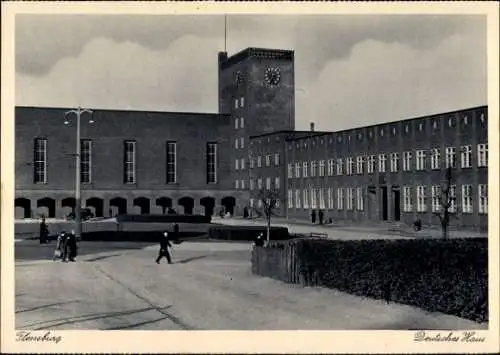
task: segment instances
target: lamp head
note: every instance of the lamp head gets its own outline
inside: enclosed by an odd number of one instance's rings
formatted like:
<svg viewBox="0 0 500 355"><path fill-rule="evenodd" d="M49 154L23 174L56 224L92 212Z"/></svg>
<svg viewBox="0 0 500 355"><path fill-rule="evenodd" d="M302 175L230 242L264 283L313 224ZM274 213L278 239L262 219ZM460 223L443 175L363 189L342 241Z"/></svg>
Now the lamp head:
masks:
<svg viewBox="0 0 500 355"><path fill-rule="evenodd" d="M69 123L69 120L65 119L64 122L65 125L69 125L70 121Z"/></svg>

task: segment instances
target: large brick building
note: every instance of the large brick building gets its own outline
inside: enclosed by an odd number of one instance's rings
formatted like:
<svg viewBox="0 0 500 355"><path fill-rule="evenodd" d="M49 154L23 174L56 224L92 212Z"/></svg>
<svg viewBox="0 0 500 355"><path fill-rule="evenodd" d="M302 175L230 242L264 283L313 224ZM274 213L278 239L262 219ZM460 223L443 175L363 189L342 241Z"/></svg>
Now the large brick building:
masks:
<svg viewBox="0 0 500 355"><path fill-rule="evenodd" d="M276 188L280 191L279 214L294 218L308 218L313 210L323 210L327 218L358 221L404 221L409 223L418 217L426 223L437 223L431 212L435 207L436 186L442 181L444 167L454 161L457 224L468 227L487 227L487 107L482 107L336 132L295 131L294 102L294 51L248 48L230 57L223 51L218 58L219 88L219 113L201 113L151 112L94 109L92 126L82 115L81 155L82 205L93 208L97 216L120 213L166 213L170 207L181 213L217 213L221 208L241 215L244 206L260 207L252 192L257 189ZM65 108L16 107L16 217L27 217L43 213L51 217L61 217L73 209L75 126L63 124Z"/></svg>

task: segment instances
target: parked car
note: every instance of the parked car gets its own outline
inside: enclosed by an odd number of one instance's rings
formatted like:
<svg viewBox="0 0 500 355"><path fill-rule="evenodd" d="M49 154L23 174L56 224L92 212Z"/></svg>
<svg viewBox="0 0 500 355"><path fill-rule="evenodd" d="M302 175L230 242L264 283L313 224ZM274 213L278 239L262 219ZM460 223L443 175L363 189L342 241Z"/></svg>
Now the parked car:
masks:
<svg viewBox="0 0 500 355"><path fill-rule="evenodd" d="M83 208L80 210L80 214L81 220L87 220L94 217L94 216L91 210L87 208ZM74 211L70 213L67 216L68 219L74 219L75 217L75 213Z"/></svg>

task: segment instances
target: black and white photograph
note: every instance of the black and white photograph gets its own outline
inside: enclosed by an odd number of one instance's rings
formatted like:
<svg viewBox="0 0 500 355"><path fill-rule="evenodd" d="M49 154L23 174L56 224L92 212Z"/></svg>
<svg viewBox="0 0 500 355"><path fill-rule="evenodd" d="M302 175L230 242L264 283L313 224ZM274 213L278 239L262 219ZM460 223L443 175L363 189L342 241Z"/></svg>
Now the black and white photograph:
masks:
<svg viewBox="0 0 500 355"><path fill-rule="evenodd" d="M9 316L9 345L37 352L68 344L71 334L114 334L124 341L90 344L104 351L143 351L152 345L124 348L136 335L150 334L165 346L178 330L185 340L200 331L329 331L342 342L342 331L353 331L352 350L364 344L354 334L387 331L401 335L411 350L441 352L446 345L456 349L494 349L498 344L498 301L491 298L498 288L498 256L498 61L494 72L490 68L498 58L498 38L491 48L491 27L498 29L498 8L485 2L458 8L409 12L411 4L396 11L306 12L307 7L256 11L207 5L211 11L173 11L166 3L154 10L100 6L68 8L51 2L33 9L8 7L10 32L2 31L2 63L9 53L12 85L2 85L2 111L2 290L13 295L12 310L2 313L2 326ZM289 340L267 347L256 338L261 332L251 334L261 351L296 351L300 337L287 332ZM322 352L350 351L332 342ZM8 103L3 91L11 91Z"/></svg>

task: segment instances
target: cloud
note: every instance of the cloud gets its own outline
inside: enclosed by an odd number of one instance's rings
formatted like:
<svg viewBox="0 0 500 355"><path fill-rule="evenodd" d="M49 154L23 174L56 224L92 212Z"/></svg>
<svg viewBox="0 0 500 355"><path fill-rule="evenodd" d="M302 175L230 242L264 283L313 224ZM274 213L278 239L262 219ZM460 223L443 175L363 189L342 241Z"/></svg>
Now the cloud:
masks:
<svg viewBox="0 0 500 355"><path fill-rule="evenodd" d="M307 93L297 96L297 129L307 129L308 122L299 118L306 117L316 121L317 130L336 130L365 125L369 123L379 123L486 104L486 82L485 39L482 43L475 36L455 35L435 49L429 50L413 48L399 43L385 43L374 40L368 40L358 44L353 48L350 56L341 60L332 60L324 68L317 79L303 84Z"/></svg>

